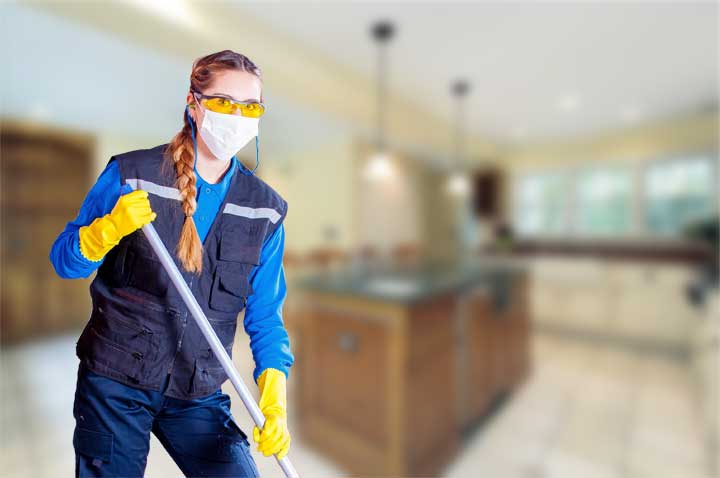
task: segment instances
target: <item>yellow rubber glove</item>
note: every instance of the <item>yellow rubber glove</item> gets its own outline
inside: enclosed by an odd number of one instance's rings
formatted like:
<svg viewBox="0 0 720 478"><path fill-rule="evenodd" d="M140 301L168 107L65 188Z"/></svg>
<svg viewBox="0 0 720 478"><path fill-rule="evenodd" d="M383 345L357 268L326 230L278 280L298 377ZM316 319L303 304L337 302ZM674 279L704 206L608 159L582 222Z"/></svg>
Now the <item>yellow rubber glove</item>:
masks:
<svg viewBox="0 0 720 478"><path fill-rule="evenodd" d="M155 219L157 215L151 208L147 191L141 190L135 190L119 197L111 212L101 217L96 218L92 223L79 229L80 249L83 256L89 260L99 262L122 238Z"/></svg>
<svg viewBox="0 0 720 478"><path fill-rule="evenodd" d="M291 439L287 425L286 376L281 370L269 368L262 372L258 379L258 385L261 395L259 407L265 417L265 421L262 432L256 425L253 430L254 441L258 443L258 450L266 456L270 456L276 454L280 460L288 453Z"/></svg>

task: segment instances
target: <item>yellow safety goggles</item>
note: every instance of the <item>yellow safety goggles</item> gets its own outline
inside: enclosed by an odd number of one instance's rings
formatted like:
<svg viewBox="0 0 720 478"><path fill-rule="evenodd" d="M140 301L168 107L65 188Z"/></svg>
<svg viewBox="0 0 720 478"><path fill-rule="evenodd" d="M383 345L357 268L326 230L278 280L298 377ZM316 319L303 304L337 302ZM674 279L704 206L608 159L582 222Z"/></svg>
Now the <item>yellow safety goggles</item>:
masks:
<svg viewBox="0 0 720 478"><path fill-rule="evenodd" d="M255 118L261 117L264 113L266 108L262 102L248 101L244 102L235 100L222 96L204 95L193 90L192 92L198 102L211 111L223 114L232 114Z"/></svg>

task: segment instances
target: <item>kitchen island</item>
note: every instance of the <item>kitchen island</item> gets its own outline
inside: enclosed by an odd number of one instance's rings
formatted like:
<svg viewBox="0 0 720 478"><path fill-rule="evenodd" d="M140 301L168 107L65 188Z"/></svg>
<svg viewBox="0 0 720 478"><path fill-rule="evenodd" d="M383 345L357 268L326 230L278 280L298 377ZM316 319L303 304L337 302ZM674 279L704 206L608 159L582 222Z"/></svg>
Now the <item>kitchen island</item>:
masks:
<svg viewBox="0 0 720 478"><path fill-rule="evenodd" d="M455 263L426 262L400 268L370 268L362 266L302 278L298 282L298 292L302 291L298 352L298 402L296 409L303 441L313 446L355 475L417 475L438 473L460 447L462 433L485 415L494 401L520 383L529 371L528 323L526 309L526 275L521 267L500 263L488 264L477 258Z"/></svg>

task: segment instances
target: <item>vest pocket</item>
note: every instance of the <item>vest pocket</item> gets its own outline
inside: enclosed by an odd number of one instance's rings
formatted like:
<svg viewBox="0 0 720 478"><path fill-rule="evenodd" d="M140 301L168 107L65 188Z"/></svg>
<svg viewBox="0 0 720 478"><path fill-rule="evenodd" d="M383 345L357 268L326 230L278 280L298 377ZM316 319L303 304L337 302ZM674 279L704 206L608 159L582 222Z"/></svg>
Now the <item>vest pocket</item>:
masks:
<svg viewBox="0 0 720 478"><path fill-rule="evenodd" d="M132 319L126 318L116 313L106 313L102 308L98 308L93 313L91 317L93 320L93 327L102 335L121 346L133 352L138 351L147 357L154 350L153 343L154 332L143 325L135 323Z"/></svg>
<svg viewBox="0 0 720 478"><path fill-rule="evenodd" d="M208 321L218 337L218 338L224 347L228 355L232 356L232 345L233 345L238 323L238 318L234 317L233 319L221 320L210 318L208 318ZM216 364L220 365L210 347L208 348L205 356L208 360L212 360Z"/></svg>
<svg viewBox="0 0 720 478"><path fill-rule="evenodd" d="M153 362L157 357L158 350L153 339L154 333L147 328L117 314L105 314L100 307L93 311L90 320L77 345L78 356L110 370L136 383L142 382L145 368L145 361Z"/></svg>
<svg viewBox="0 0 720 478"><path fill-rule="evenodd" d="M145 358L143 353L139 351L128 350L100 334L95 328L90 327L85 335L80 339L84 342L79 346L81 351L81 358L87 359L93 364L106 368L122 377L136 383L142 382L142 363Z"/></svg>
<svg viewBox="0 0 720 478"><path fill-rule="evenodd" d="M267 220L261 224L253 225L234 226L223 231L223 236L220 242L219 257L220 261L227 261L247 263L257 265L260 263L260 258L265 232L267 228Z"/></svg>
<svg viewBox="0 0 720 478"><path fill-rule="evenodd" d="M194 363L194 370L191 385L190 393L201 393L210 392L218 388L228 377L219 360L215 355L210 347L205 348L197 348ZM238 322L237 317L230 319L220 320L208 317L208 321L218 337L230 359L232 360L232 350Z"/></svg>
<svg viewBox="0 0 720 478"><path fill-rule="evenodd" d="M266 222L259 222L255 221L232 226L223 230L219 246L218 259L214 275L209 301L210 308L219 312L239 313L245 306L247 297L254 292L248 278L254 266L259 265L263 239L267 226Z"/></svg>
<svg viewBox="0 0 720 478"><path fill-rule="evenodd" d="M219 388L228 378L224 369L220 366L210 366L207 361L196 359L194 365L194 370L189 392L195 395L213 392Z"/></svg>
<svg viewBox="0 0 720 478"><path fill-rule="evenodd" d="M252 265L248 264L227 262L218 262L214 275L209 304L211 309L223 312L239 312L244 308L247 296L253 293L253 291L248 279L248 275Z"/></svg>

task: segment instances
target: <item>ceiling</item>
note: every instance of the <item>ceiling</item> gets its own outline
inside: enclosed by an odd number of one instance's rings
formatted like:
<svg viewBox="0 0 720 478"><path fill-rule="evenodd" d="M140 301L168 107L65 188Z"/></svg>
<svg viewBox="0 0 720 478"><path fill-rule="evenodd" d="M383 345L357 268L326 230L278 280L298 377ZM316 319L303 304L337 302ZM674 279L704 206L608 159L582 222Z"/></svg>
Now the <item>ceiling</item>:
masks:
<svg viewBox="0 0 720 478"><path fill-rule="evenodd" d="M111 31L101 31L93 25L59 16L32 5L8 4L2 6L0 35L6 48L2 49L4 84L0 96L3 115L61 125L79 130L147 140L147 147L169 140L182 125L191 59L175 56ZM272 98L272 104L259 130L262 150L276 158L282 158L285 152L306 146L313 140L338 136L347 127L344 123L302 107L280 95L276 95L271 87L265 87L264 96ZM254 142L241 153L254 158Z"/></svg>
<svg viewBox="0 0 720 478"><path fill-rule="evenodd" d="M717 107L718 53L718 7L716 3L600 2L549 3L531 2L393 2L284 2L248 2L232 4L246 18L239 23L257 21L369 78L374 78L376 51L369 34L369 25L379 19L390 19L397 25L397 34L389 46L389 85L394 95L401 95L451 121L454 104L450 102L449 85L458 76L471 81L472 88L467 105L468 130L500 143L541 140L595 133L701 109Z"/></svg>
<svg viewBox="0 0 720 478"><path fill-rule="evenodd" d="M390 129L395 139L405 132L407 141L422 150L444 151L452 139L453 107L448 89L451 81L461 76L473 83L467 107L468 130L483 141L517 144L600 132L704 108L717 108L718 52L718 6L713 3L544 3L532 2L474 3L224 2L209 10L203 3L192 3L185 20L171 18L166 10L152 15L132 1L123 9L123 1L108 5L64 3L57 13L47 9L50 4L3 4L2 22L4 85L1 95L4 114L26 116L81 128L162 139L176 132L182 117L189 65L193 57L224 45L262 59L263 69L268 73L266 95L273 102L261 131L265 151L282 158L285 153L360 131L372 132L376 124L374 94L376 52L368 27L379 18L396 22L397 34L388 48L390 99L396 119ZM208 23L203 31L172 27L176 20ZM227 29L228 24L246 28Z"/></svg>

